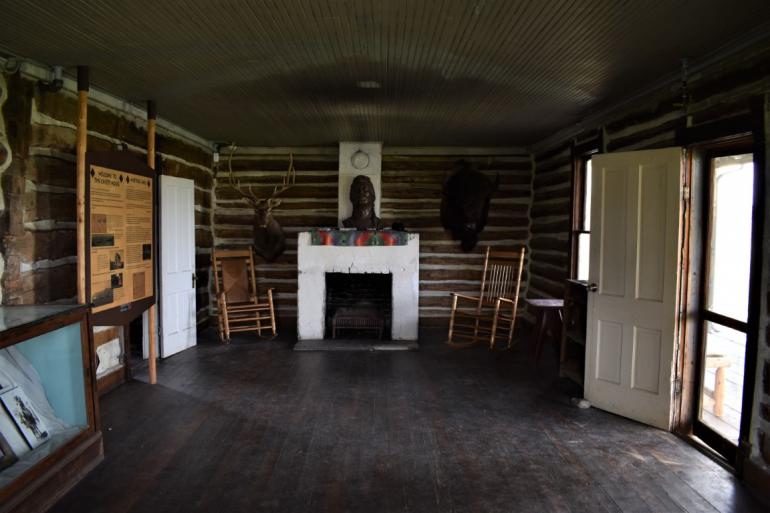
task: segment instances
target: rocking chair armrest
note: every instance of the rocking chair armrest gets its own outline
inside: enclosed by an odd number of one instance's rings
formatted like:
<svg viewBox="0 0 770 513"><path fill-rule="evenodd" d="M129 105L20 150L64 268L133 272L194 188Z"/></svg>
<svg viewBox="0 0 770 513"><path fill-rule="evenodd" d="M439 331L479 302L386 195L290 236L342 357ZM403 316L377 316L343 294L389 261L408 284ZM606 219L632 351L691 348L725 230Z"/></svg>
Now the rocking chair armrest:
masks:
<svg viewBox="0 0 770 513"><path fill-rule="evenodd" d="M495 312L499 311L503 305L512 309L517 305L518 300L514 301L515 300L503 297L497 297L495 301Z"/></svg>
<svg viewBox="0 0 770 513"><path fill-rule="evenodd" d="M452 292L451 295L458 298L458 299L462 299L477 302L479 301L479 298L454 292Z"/></svg>

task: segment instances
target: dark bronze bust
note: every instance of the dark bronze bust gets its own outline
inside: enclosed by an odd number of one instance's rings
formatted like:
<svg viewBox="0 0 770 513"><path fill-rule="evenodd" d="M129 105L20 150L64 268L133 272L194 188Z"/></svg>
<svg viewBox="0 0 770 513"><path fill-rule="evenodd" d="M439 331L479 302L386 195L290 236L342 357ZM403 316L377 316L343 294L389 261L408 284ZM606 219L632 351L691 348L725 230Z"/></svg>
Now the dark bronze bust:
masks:
<svg viewBox="0 0 770 513"><path fill-rule="evenodd" d="M343 227L348 228L355 228L359 230L372 229L378 229L380 226L380 218L377 217L375 211L375 201L376 197L373 185L369 177L362 175L357 175L351 184L349 197L353 206L353 211L351 217L343 220Z"/></svg>

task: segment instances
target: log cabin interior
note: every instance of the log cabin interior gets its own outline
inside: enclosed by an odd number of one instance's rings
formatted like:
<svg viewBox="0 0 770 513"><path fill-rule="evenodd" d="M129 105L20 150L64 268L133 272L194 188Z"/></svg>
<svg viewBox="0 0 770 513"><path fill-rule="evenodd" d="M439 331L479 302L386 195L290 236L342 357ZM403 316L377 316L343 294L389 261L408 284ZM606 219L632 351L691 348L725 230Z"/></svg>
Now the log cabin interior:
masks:
<svg viewBox="0 0 770 513"><path fill-rule="evenodd" d="M0 512L450 512L760 512L770 508L770 169L770 4L766 0L704 1L453 0L414 2L387 0L182 1L8 0L0 4Z"/></svg>

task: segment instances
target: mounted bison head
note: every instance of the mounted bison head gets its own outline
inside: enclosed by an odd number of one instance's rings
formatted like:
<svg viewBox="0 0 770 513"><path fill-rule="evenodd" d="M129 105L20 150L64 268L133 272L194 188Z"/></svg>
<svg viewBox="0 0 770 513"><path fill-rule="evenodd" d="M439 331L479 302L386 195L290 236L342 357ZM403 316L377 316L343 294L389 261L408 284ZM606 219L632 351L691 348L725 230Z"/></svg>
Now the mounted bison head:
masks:
<svg viewBox="0 0 770 513"><path fill-rule="evenodd" d="M467 252L472 250L478 241L478 236L482 231L487 222L490 199L499 186L500 176L493 182L482 173L473 168L469 162L460 160L454 165L455 171L444 183L441 207L441 219L443 227L452 232L453 239L461 241L461 248Z"/></svg>

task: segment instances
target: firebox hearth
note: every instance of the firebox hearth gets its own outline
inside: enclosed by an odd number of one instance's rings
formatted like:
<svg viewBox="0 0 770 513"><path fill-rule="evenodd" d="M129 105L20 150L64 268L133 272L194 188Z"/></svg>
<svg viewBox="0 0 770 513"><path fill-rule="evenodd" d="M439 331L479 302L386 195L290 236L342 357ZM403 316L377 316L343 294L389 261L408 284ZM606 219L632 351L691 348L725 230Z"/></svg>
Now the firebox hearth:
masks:
<svg viewBox="0 0 770 513"><path fill-rule="evenodd" d="M297 318L298 337L300 341L330 341L334 334L335 313L337 321L337 337L359 336L352 333L356 323L374 326L367 330L370 338L379 338L379 319L382 320L382 340L416 341L418 337L419 295L419 235L415 233L398 235L384 231L357 232L368 236L365 242L360 236L352 240L350 234L356 232L327 230L322 233L302 232L298 234L298 273ZM335 291L328 292L327 288L347 288L346 281L360 282L364 280L387 280L387 285L366 288L379 290L363 299L369 303L340 304ZM367 324L365 314L378 309L378 318ZM360 295L360 291L343 293L343 297ZM328 275L345 275L347 278L335 277L329 281ZM367 242L377 241L378 245L363 245Z"/></svg>
<svg viewBox="0 0 770 513"><path fill-rule="evenodd" d="M388 273L325 273L326 287L326 329L325 338L353 338L358 339L365 338L390 339L392 287L392 275Z"/></svg>

